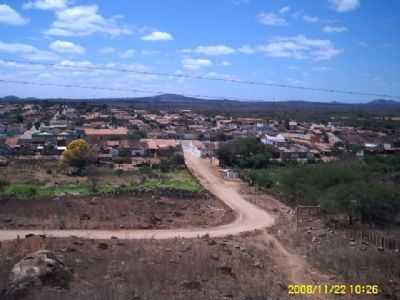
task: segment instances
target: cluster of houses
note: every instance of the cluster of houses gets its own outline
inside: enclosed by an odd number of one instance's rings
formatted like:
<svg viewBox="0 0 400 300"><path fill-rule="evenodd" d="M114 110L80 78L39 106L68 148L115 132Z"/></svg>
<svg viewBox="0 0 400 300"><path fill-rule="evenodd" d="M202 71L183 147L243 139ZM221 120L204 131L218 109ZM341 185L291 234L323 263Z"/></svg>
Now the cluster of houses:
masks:
<svg viewBox="0 0 400 300"><path fill-rule="evenodd" d="M324 124L256 118L228 117L219 115L207 116L188 110L181 110L172 112L164 111L139 110L129 106L81 104L61 104L41 103L35 104L0 104L0 156L20 157L27 156L39 159L57 159L71 141L80 138L87 140L96 149L99 163L114 165L129 164L134 166L155 161L182 151L181 140L192 140L197 153L203 157L212 157L221 142L231 139L246 137L258 137L262 143L270 146L279 156L279 160L295 160L300 161L317 160L328 161L336 158L338 152L351 151L361 156L366 152L391 153L400 153L400 147L396 136L381 132L363 130L332 122Z"/></svg>

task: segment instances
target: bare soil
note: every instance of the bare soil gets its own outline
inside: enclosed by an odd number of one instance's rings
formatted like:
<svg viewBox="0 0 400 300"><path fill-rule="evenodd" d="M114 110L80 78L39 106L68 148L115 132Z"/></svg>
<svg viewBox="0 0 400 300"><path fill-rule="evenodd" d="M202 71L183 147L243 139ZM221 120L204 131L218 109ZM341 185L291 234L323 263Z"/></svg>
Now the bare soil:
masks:
<svg viewBox="0 0 400 300"><path fill-rule="evenodd" d="M206 194L202 197L185 198L157 197L153 196L111 195L105 195L93 197L75 197L69 196L43 199L8 199L0 200L0 229L167 229L176 228L209 227L228 223L234 219L234 213L222 202Z"/></svg>
<svg viewBox="0 0 400 300"><path fill-rule="evenodd" d="M6 287L8 275L13 265L26 255L40 249L47 249L53 251L62 258L67 266L73 270L73 279L68 289L58 289L51 286L32 290L25 299L70 299L79 300L88 299L105 300L122 299L126 300L139 299L178 299L187 300L230 299L251 300L288 299L286 274L280 271L280 267L271 259L274 251L272 245L260 248L253 245L254 236L249 235L220 239L205 238L186 240L182 239L168 240L84 240L75 238L63 239L45 239L37 236L22 240L3 242L0 249L0 290Z"/></svg>

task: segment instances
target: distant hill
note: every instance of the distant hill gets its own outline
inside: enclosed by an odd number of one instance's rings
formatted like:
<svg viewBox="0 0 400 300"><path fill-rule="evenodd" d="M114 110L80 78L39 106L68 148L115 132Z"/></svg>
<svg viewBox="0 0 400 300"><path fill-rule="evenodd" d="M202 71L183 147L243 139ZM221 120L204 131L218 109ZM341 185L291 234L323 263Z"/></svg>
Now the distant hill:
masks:
<svg viewBox="0 0 400 300"><path fill-rule="evenodd" d="M261 101L248 101L212 99L206 99L186 96L178 94L163 94L161 95L143 97L121 98L97 98L93 99L85 98L80 99L76 98L37 98L33 97L23 98L11 95L0 98L0 101L6 102L19 101L52 101L57 102L61 101L68 102L91 102L95 101L104 102L140 102L144 101L151 102L157 102L186 103L195 102L197 103L205 101L210 102L217 102L217 101L230 103L253 104L266 104L299 105L325 105L329 106L334 105L343 105L354 106L360 105L365 106L372 105L377 106L381 105L385 106L390 104L395 106L400 105L399 101L383 99L378 99L367 102L346 103L334 101L332 102L318 102L303 100L272 101L271 100Z"/></svg>
<svg viewBox="0 0 400 300"><path fill-rule="evenodd" d="M400 102L393 100L379 99L375 99L377 100L373 100L367 103L367 104L372 105L400 105Z"/></svg>
<svg viewBox="0 0 400 300"><path fill-rule="evenodd" d="M377 99L370 102L364 103L318 102L300 100L278 101L261 101L257 102L251 101L220 100L204 99L193 97L189 97L177 94L163 94L154 96L129 98L74 99L62 98L45 99L27 98L22 98L11 96L0 98L0 101L15 102L29 102L42 101L60 103L78 103L85 102L95 104L107 104L130 105L137 109L166 110L193 109L192 110L208 114L224 114L239 115L268 116L278 118L283 118L312 119L316 121L334 117L361 118L367 116L400 116L400 102L392 100Z"/></svg>

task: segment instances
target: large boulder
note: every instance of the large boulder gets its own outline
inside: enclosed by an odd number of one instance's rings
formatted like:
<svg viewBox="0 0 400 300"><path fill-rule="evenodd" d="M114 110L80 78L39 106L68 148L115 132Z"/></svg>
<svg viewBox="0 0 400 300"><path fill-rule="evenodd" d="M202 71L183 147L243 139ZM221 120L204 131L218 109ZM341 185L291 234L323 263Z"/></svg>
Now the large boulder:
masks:
<svg viewBox="0 0 400 300"><path fill-rule="evenodd" d="M39 288L45 286L52 286L62 288L67 288L71 277L71 272L59 258L52 252L45 250L40 250L25 257L13 267L10 276L8 288L0 295L0 300L18 299L22 299L31 288Z"/></svg>

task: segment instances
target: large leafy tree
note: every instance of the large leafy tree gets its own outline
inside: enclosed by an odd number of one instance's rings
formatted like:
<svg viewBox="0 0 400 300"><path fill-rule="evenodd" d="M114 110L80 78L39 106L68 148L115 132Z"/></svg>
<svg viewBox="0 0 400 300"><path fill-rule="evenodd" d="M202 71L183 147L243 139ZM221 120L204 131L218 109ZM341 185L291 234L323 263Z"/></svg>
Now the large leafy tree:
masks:
<svg viewBox="0 0 400 300"><path fill-rule="evenodd" d="M61 157L61 164L64 166L68 166L74 169L74 170L77 175L81 175L83 170L90 164L94 163L95 159L95 153L93 149L84 139L78 139L71 142L67 147L67 148L63 153Z"/></svg>
<svg viewBox="0 0 400 300"><path fill-rule="evenodd" d="M268 166L272 155L270 149L259 141L258 139L249 137L251 138L242 138L230 141L225 143L221 145L217 152L217 155L222 164L230 167L251 168L264 168Z"/></svg>

